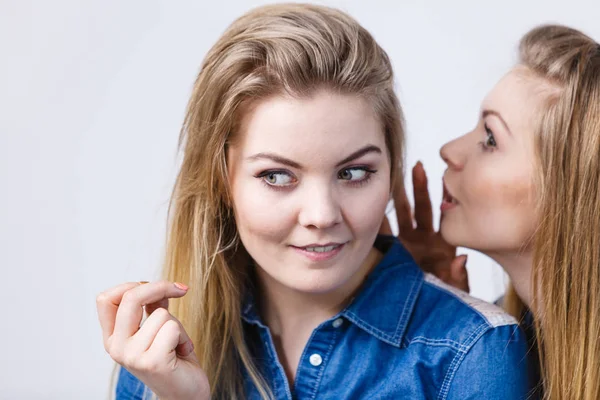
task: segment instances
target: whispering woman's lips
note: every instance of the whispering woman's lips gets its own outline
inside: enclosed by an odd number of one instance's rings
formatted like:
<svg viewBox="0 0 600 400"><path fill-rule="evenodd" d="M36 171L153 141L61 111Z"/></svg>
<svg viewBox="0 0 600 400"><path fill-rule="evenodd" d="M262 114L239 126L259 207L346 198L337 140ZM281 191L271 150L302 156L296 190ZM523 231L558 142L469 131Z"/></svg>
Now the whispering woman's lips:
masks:
<svg viewBox="0 0 600 400"><path fill-rule="evenodd" d="M444 212L450 210L454 208L459 204L458 202L452 195L448 189L445 182L444 181L443 190L443 197L442 202L440 208L442 212Z"/></svg>

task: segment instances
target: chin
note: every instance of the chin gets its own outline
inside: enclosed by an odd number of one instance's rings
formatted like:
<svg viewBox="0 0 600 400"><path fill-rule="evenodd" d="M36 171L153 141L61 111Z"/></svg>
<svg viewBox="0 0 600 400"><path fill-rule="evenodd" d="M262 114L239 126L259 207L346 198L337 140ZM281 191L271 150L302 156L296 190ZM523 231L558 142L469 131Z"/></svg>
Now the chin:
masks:
<svg viewBox="0 0 600 400"><path fill-rule="evenodd" d="M465 247L464 241L461 242L459 233L455 227L453 228L451 224L447 222L441 222L440 232L444 240L453 246L458 247Z"/></svg>
<svg viewBox="0 0 600 400"><path fill-rule="evenodd" d="M336 272L337 267L332 269L322 270L315 270L303 271L301 276L296 277L290 280L288 285L297 291L312 294L325 294L334 291L351 279L351 276L341 275L339 272L339 268Z"/></svg>
<svg viewBox="0 0 600 400"><path fill-rule="evenodd" d="M482 252L485 247L484 244L488 238L483 235L472 234L473 231L466 230L449 224L443 224L440 231L443 238L446 242L455 247L462 247L477 251Z"/></svg>

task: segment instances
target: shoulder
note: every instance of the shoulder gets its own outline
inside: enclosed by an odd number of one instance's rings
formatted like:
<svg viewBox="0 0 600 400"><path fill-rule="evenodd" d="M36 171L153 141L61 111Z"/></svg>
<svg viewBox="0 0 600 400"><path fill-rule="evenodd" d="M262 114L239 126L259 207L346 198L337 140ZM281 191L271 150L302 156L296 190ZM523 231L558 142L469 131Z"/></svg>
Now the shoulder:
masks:
<svg viewBox="0 0 600 400"><path fill-rule="evenodd" d="M430 274L425 274L420 294L412 318L411 328L407 331L407 338L409 342L415 338L422 340L442 341L458 350L466 350L486 333L494 335L494 332L505 337L519 327L516 319L504 312L500 307L476 298L460 290L450 286Z"/></svg>
<svg viewBox="0 0 600 400"><path fill-rule="evenodd" d="M525 335L514 318L495 305L473 297L444 283L432 275L426 274L410 328L405 339L405 346L425 345L430 352L447 355L439 398L448 400L474 398L499 399L525 399L530 394L531 384L528 377L527 342Z"/></svg>
<svg viewBox="0 0 600 400"><path fill-rule="evenodd" d="M496 327L508 325L517 325L516 319L508 314L499 306L471 296L467 293L445 283L436 277L430 274L425 274L424 286L429 287L432 293L441 297L447 297L452 303L452 305L465 310L469 313L473 313L481 317L482 321L486 323L491 327Z"/></svg>

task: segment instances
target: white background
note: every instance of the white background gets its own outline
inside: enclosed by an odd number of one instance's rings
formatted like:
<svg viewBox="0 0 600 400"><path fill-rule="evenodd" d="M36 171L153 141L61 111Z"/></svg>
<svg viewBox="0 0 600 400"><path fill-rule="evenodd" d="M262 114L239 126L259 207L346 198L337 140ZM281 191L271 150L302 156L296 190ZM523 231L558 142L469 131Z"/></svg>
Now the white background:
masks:
<svg viewBox="0 0 600 400"><path fill-rule="evenodd" d="M157 278L163 247L167 203L176 168L176 143L190 89L204 54L233 19L263 1L74 1L58 0L50 1L0 0L0 275L2 312L0 316L0 399L105 399L108 394L108 382L112 364L102 347L94 300L98 292L127 280L151 280ZM407 166L422 160L430 177L430 189L437 208L444 165L437 154L441 145L474 126L480 101L493 84L514 63L518 38L537 23L560 22L573 25L600 39L600 7L590 2L506 1L353 1L321 2L342 8L357 18L391 55L397 75L398 90L408 123ZM506 281L502 271L484 256L468 252L472 294L490 301L502 293Z"/></svg>

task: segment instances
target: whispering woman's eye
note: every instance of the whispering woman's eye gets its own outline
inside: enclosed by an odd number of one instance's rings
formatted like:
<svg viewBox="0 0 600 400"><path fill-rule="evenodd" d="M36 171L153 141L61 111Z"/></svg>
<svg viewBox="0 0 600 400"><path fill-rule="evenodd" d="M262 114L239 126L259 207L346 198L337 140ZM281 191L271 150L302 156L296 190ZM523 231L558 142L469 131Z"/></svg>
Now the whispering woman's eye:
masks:
<svg viewBox="0 0 600 400"><path fill-rule="evenodd" d="M268 185L276 187L283 187L291 185L295 183L295 179L290 173L283 171L265 171L257 176L257 178L260 178Z"/></svg>
<svg viewBox="0 0 600 400"><path fill-rule="evenodd" d="M348 181L352 183L359 183L364 182L370 178L371 174L377 172L369 169L365 167L354 167L352 168L348 168L341 170L338 174L338 179Z"/></svg>
<svg viewBox="0 0 600 400"><path fill-rule="evenodd" d="M497 144L493 133L486 123L484 123L484 129L486 134L486 138L484 141L480 142L481 147L486 151L493 151L497 146Z"/></svg>

